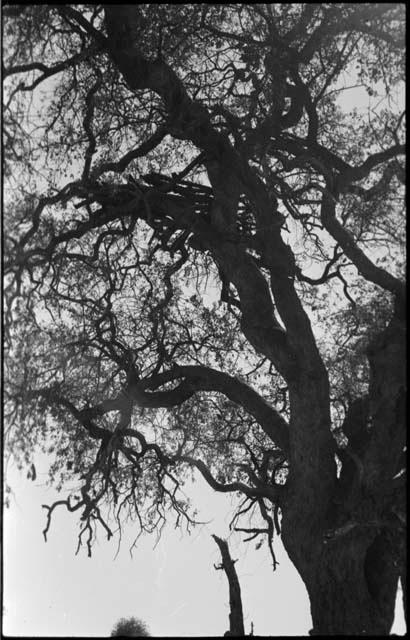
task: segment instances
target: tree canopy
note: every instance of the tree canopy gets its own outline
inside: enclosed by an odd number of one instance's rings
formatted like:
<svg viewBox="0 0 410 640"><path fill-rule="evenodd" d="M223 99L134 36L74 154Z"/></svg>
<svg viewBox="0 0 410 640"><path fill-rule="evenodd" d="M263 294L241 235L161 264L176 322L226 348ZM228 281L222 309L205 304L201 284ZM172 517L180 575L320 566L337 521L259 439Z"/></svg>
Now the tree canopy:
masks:
<svg viewBox="0 0 410 640"><path fill-rule="evenodd" d="M111 633L111 637L150 637L145 623L138 619L134 617L129 618L122 618L115 624L113 629Z"/></svg>
<svg viewBox="0 0 410 640"><path fill-rule="evenodd" d="M392 620L398 577L405 586L403 463L405 441L404 286L404 5L380 3L249 4L8 5L3 8L4 66L4 182L6 445L35 478L33 452L40 449L50 455L50 480L63 491L69 482L77 487L46 508L45 537L55 508L65 507L80 517L79 549L84 542L89 554L99 529L108 537L130 517L142 532L158 531L169 516L190 526L196 517L180 489L196 469L215 491L235 493L242 497L231 525L267 539L274 568L273 533L281 533L286 549L308 587L315 633L384 633ZM337 607L341 590L349 615Z"/></svg>

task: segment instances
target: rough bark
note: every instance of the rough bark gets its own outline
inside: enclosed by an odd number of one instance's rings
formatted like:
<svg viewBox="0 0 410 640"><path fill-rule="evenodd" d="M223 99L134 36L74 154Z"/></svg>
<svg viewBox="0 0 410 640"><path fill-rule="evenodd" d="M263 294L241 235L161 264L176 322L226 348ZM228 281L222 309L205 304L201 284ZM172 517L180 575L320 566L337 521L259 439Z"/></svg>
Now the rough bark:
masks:
<svg viewBox="0 0 410 640"><path fill-rule="evenodd" d="M290 495L288 506L284 510L282 529L283 541L290 557L298 569L306 585L310 597L313 626L312 635L340 634L345 635L388 635L394 620L396 592L399 576L406 586L404 500L402 486L395 487L394 475L399 471L405 435L404 391L405 385L405 335L403 319L396 314L389 326L374 339L369 352L372 375L368 396L356 403L346 421L345 428L351 450L343 456L343 470L333 493L326 520L322 523L310 517L312 504L317 496L310 492L310 499L302 512L295 510L295 499Z"/></svg>
<svg viewBox="0 0 410 640"><path fill-rule="evenodd" d="M398 578L398 569L394 564L394 551L387 536L383 533L376 534L367 528L357 528L340 534L340 538L328 541L322 552L317 566L307 586L310 599L313 625L312 635L388 635L394 620L395 600Z"/></svg>
<svg viewBox="0 0 410 640"><path fill-rule="evenodd" d="M215 535L212 535L220 550L222 558L222 562L220 566L216 566L215 568L224 570L228 580L229 586L229 603L230 607L229 620L230 624L229 633L224 635L237 636L245 636L243 617L242 603L240 586L235 566L235 560L232 560L227 542Z"/></svg>

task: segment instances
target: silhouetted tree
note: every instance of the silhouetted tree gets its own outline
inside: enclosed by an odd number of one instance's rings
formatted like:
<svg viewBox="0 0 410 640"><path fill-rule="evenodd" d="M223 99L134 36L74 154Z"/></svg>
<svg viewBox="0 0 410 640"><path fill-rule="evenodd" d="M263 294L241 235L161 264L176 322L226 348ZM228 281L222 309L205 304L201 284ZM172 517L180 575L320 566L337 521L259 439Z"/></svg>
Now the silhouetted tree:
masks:
<svg viewBox="0 0 410 640"><path fill-rule="evenodd" d="M111 637L149 637L150 635L146 626L144 622L134 617L127 618L121 618L115 625L111 633Z"/></svg>
<svg viewBox="0 0 410 640"><path fill-rule="evenodd" d="M235 566L236 560L231 559L228 543L220 537L212 535L219 548L222 557L222 561L220 565L214 565L217 570L224 570L228 580L229 590L229 604L230 608L229 619L230 626L229 631L224 635L237 636L245 636L244 626L242 602L240 585Z"/></svg>
<svg viewBox="0 0 410 640"><path fill-rule="evenodd" d="M404 3L146 4L118 5L27 4L3 6L5 300L7 446L29 470L36 446L54 457L49 475L59 489L76 479L78 490L47 507L46 537L54 510L62 506L81 516L79 540L91 551L97 527L112 537L112 513L118 526L133 517L143 532L158 530L170 513L191 525L193 515L179 487L193 469L199 471L214 490L241 495L232 526L267 538L274 568L273 536L279 534L309 593L314 634L387 635L392 626L399 575L405 592L405 403L404 164Z"/></svg>

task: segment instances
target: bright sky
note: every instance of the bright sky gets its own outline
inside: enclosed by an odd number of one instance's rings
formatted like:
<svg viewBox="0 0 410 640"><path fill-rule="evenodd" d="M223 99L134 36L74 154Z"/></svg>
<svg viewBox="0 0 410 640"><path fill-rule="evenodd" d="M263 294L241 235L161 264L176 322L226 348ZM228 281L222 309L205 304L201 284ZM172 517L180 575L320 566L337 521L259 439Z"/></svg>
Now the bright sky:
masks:
<svg viewBox="0 0 410 640"><path fill-rule="evenodd" d="M216 571L212 565L220 563L219 549L210 537L212 533L228 538L231 504L231 497L214 493L200 477L190 488L200 510L199 520L208 520L207 525L197 526L189 536L168 525L155 548L155 536L141 537L131 558L129 549L135 536L135 528L131 524L126 528L120 551L116 558L117 538L109 542L101 535L89 559L84 548L75 556L77 541L76 514L70 514L63 508L55 510L47 544L41 534L45 524L45 511L40 506L62 496L45 486L47 460L38 461L38 477L34 483L14 469L9 470L8 479L14 491L10 509L4 509L4 610L3 633L15 636L108 636L115 622L121 617L136 616L146 622L152 636L221 636L229 626L228 584L224 571ZM255 551L255 541L242 544L240 534L232 534L229 541L232 558L239 559L236 565L241 585L246 629L248 634L253 620L255 635L307 635L311 625L308 598L303 584L277 537L275 543L275 553L280 564L276 572L272 571L271 561L265 544ZM401 635L405 633L400 590L394 633Z"/></svg>
<svg viewBox="0 0 410 640"><path fill-rule="evenodd" d="M133 538L133 527L129 526L116 559L117 542L108 542L101 536L90 560L83 548L76 557L76 517L62 509L56 512L46 545L42 535L45 522L45 511L40 508L42 503L51 501L54 493L43 485L41 472L34 484L14 470L10 476L14 491L11 509L5 511L5 563L4 567L5 607L4 633L13 635L88 636L107 636L118 617L134 615L146 621L153 636L221 635L229 628L228 585L224 572L215 570L212 564L220 562L219 550L210 536L215 533L223 537L228 537L230 497L214 494L201 479L191 487L201 507L201 520L208 519L208 524L196 527L190 536L167 526L156 548L154 535L141 538L131 559L129 551ZM265 544L259 551L255 551L255 541L241 545L239 534L235 534L229 539L232 556L238 558L237 569L241 584L246 628L249 633L251 620L256 634L305 635L311 627L308 602L303 584L279 543L275 547L280 565L274 574Z"/></svg>
<svg viewBox="0 0 410 640"><path fill-rule="evenodd" d="M77 544L77 516L62 509L55 510L47 544L42 535L46 512L40 506L62 496L45 486L47 460L37 461L37 480L33 483L15 469L10 469L7 480L14 492L10 508L4 510L3 530L4 554L3 634L17 636L90 636L108 636L119 617L135 616L146 622L152 636L221 636L229 626L228 582L223 571L215 571L213 565L220 562L219 550L211 537L212 533L228 539L232 556L239 559L236 565L241 585L246 629L248 634L253 621L255 635L307 635L312 626L307 595L302 581L277 538L274 546L279 566L274 573L266 544L255 551L255 541L242 544L240 534L228 534L232 508L229 496L214 493L201 478L190 488L199 512L198 519L209 521L206 525L196 527L190 535L167 526L158 545L155 536L141 537L131 559L129 549L136 534L132 523L125 528L121 548L117 556L117 538L109 542L101 535L93 550L93 557L89 559L84 548L75 556ZM343 93L339 100L345 108L368 108L371 101L365 92L356 90ZM396 607L396 620L391 633L405 635L405 630L400 587Z"/></svg>

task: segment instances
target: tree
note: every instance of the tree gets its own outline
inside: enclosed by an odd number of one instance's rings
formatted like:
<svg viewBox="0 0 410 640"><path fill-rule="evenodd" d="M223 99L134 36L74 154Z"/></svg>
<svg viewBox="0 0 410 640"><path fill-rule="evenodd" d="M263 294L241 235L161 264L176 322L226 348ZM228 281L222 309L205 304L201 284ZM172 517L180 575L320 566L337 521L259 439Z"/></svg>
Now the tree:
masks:
<svg viewBox="0 0 410 640"><path fill-rule="evenodd" d="M232 636L245 636L244 626L242 602L240 585L235 566L236 561L231 558L227 541L213 534L213 537L219 548L221 554L222 560L221 564L215 565L215 569L225 571L228 580L229 588L229 602L230 606L229 623L229 630L223 635Z"/></svg>
<svg viewBox="0 0 410 640"><path fill-rule="evenodd" d="M119 525L131 516L144 532L158 529L173 509L178 523L193 523L192 510L178 490L196 469L214 490L242 496L232 525L267 538L275 568L272 535L280 533L287 552L308 588L314 634L387 634L392 626L398 578L406 592L404 492L405 408L405 298L403 244L404 115L402 111L404 12L403 4L310 4L12 5L4 7L5 267L8 447L24 466L32 464L32 452L40 446L55 458L49 473L58 488L75 479L79 491L47 506L46 537L54 510L61 505L80 515L79 548L85 538L89 555L98 528L112 537L111 512ZM347 102L364 93L365 110Z"/></svg>
<svg viewBox="0 0 410 640"><path fill-rule="evenodd" d="M134 617L128 618L121 618L115 625L111 633L111 637L125 636L126 637L149 637L150 635L146 627L145 623L138 619Z"/></svg>

